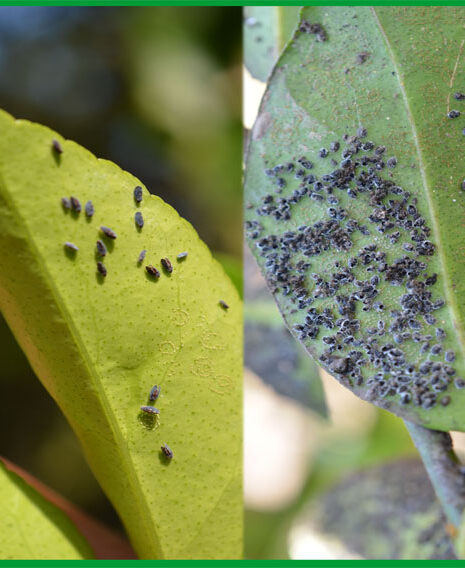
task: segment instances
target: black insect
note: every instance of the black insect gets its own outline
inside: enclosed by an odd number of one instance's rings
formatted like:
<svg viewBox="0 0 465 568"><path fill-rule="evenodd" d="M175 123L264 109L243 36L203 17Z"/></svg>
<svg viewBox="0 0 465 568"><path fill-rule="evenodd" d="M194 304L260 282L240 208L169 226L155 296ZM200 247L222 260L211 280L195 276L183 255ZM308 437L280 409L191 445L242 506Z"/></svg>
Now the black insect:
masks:
<svg viewBox="0 0 465 568"><path fill-rule="evenodd" d="M167 258L162 258L160 261L162 266L168 273L172 273L173 269L173 267L169 259Z"/></svg>
<svg viewBox="0 0 465 568"><path fill-rule="evenodd" d="M324 158L328 156L328 150L325 148L321 148L319 151L319 156L322 158Z"/></svg>
<svg viewBox="0 0 465 568"><path fill-rule="evenodd" d="M145 268L147 272L148 273L156 278L159 278L160 276L160 272L152 265L147 265Z"/></svg>
<svg viewBox="0 0 465 568"><path fill-rule="evenodd" d="M86 202L85 208L85 212L86 216L90 218L91 217L94 215L94 207L92 201L90 201L90 200Z"/></svg>
<svg viewBox="0 0 465 568"><path fill-rule="evenodd" d="M139 210L135 214L135 223L139 229L142 229L144 225L144 222L142 214Z"/></svg>
<svg viewBox="0 0 465 568"><path fill-rule="evenodd" d="M359 138L363 138L367 136L367 132L366 128L362 127L360 127L357 131L357 135ZM361 55L363 54L359 54L359 56ZM369 55L368 53L367 56Z"/></svg>
<svg viewBox="0 0 465 568"><path fill-rule="evenodd" d="M71 207L71 200L66 197L62 197L61 200L62 207L67 210L69 210Z"/></svg>
<svg viewBox="0 0 465 568"><path fill-rule="evenodd" d="M387 160L386 164L388 168L394 168L397 164L397 158L393 157L392 157Z"/></svg>
<svg viewBox="0 0 465 568"><path fill-rule="evenodd" d="M107 252L107 249L104 243L100 240L99 239L96 243L96 249L98 254L102 257L106 256Z"/></svg>
<svg viewBox="0 0 465 568"><path fill-rule="evenodd" d="M308 158L302 157L297 160L300 165L304 168L308 170L312 169L314 164L307 159Z"/></svg>
<svg viewBox="0 0 465 568"><path fill-rule="evenodd" d="M161 450L166 458L171 460L172 459L174 455L173 452L166 443L162 446L161 445Z"/></svg>
<svg viewBox="0 0 465 568"><path fill-rule="evenodd" d="M446 406L450 403L451 399L451 397L449 396L445 396L441 398L440 403L442 406Z"/></svg>
<svg viewBox="0 0 465 568"><path fill-rule="evenodd" d="M229 305L223 300L219 300L219 304L223 309L227 310L229 309Z"/></svg>
<svg viewBox="0 0 465 568"><path fill-rule="evenodd" d="M184 259L188 256L188 252L182 252L177 255L177 259L179 260L183 260Z"/></svg>
<svg viewBox="0 0 465 568"><path fill-rule="evenodd" d="M343 374L347 371L349 366L349 362L348 358L336 357L332 357L330 360L329 364L329 368L331 372L338 374Z"/></svg>
<svg viewBox="0 0 465 568"><path fill-rule="evenodd" d="M143 197L143 191L141 186L136 186L133 193L134 195L134 200L137 202L135 203L139 203L142 201Z"/></svg>
<svg viewBox="0 0 465 568"><path fill-rule="evenodd" d="M338 151L340 147L340 143L337 141L332 141L330 145L330 151L332 152L336 152Z"/></svg>
<svg viewBox="0 0 465 568"><path fill-rule="evenodd" d="M465 94L464 94L460 92L456 92L455 94L454 92L454 98L457 100L465 100Z"/></svg>
<svg viewBox="0 0 465 568"><path fill-rule="evenodd" d="M107 273L107 270L104 264L100 261L98 261L97 264L97 269L100 274L104 277L106 277Z"/></svg>
<svg viewBox="0 0 465 568"><path fill-rule="evenodd" d="M141 251L138 257L138 263L142 263L144 261L146 254L147 251L145 249Z"/></svg>
<svg viewBox="0 0 465 568"><path fill-rule="evenodd" d="M159 410L153 406L148 405L144 405L140 407L140 410L145 413L154 415L155 414L159 414Z"/></svg>
<svg viewBox="0 0 465 568"><path fill-rule="evenodd" d="M437 355L441 353L442 349L441 345L437 344L436 344L431 347L431 352L433 355Z"/></svg>
<svg viewBox="0 0 465 568"><path fill-rule="evenodd" d="M64 246L68 249L76 252L80 249L76 246L76 245L70 242L65 242Z"/></svg>
<svg viewBox="0 0 465 568"><path fill-rule="evenodd" d="M116 239L117 237L116 233L111 229L105 226L101 226L100 229L104 235L112 239Z"/></svg>
<svg viewBox="0 0 465 568"><path fill-rule="evenodd" d="M453 119L460 117L461 114L460 111L456 110L451 110L447 115L448 118Z"/></svg>
<svg viewBox="0 0 465 568"><path fill-rule="evenodd" d="M62 154L63 153L63 149L59 141L55 139L53 139L52 142L52 147L54 151L58 154Z"/></svg>
<svg viewBox="0 0 465 568"><path fill-rule="evenodd" d="M465 179L464 179L461 184L462 191L463 189L465 192Z"/></svg>
<svg viewBox="0 0 465 568"><path fill-rule="evenodd" d="M158 398L160 394L161 389L162 388L157 385L154 385L150 391L149 398L149 400L154 401L156 401Z"/></svg>
<svg viewBox="0 0 465 568"><path fill-rule="evenodd" d="M358 54L357 53L356 59L356 63L359 65L363 64L369 57L370 55L370 53L365 51Z"/></svg>
<svg viewBox="0 0 465 568"><path fill-rule="evenodd" d="M70 199L72 209L77 213L80 213L82 209L80 201L75 197L71 196Z"/></svg>
<svg viewBox="0 0 465 568"><path fill-rule="evenodd" d="M450 350L445 352L445 358L446 362L453 362L455 359L455 352Z"/></svg>

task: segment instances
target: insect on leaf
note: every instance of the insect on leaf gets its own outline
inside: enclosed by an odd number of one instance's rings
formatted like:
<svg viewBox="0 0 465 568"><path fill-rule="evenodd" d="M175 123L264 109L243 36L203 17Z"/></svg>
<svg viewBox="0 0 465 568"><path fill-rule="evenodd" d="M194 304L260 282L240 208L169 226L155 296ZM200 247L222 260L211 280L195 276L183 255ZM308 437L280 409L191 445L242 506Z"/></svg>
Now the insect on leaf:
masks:
<svg viewBox="0 0 465 568"><path fill-rule="evenodd" d="M0 115L1 139L0 148L0 308L39 378L60 406L78 437L96 477L121 516L137 554L142 558L215 558L240 556L242 532L241 447L241 306L236 290L188 222L160 199L144 190L142 203L135 202L133 190L142 183L109 161L98 160L83 148L40 125L14 119L3 111ZM91 218L61 205L61 197L75 196L83 205L91 199L95 210ZM141 412L155 383L161 386L157 416ZM136 210L144 214L144 226L141 230L133 224ZM108 250L103 259L95 248L99 238ZM168 461L161 448L166 442L175 456ZM145 265L153 265L160 273L159 279L146 272ZM161 258L171 259L172 274L161 266ZM58 139L63 153L57 154L51 140ZM178 262L177 254L188 250L188 257ZM66 241L78 246L77 252L64 246ZM224 299L230 307L226 312L218 303ZM143 249L147 253L143 262L137 262Z"/></svg>
<svg viewBox="0 0 465 568"><path fill-rule="evenodd" d="M40 560L61 558L72 560L93 558L93 554L89 545L66 515L37 492L15 473L7 469L1 461L0 463L0 558L4 560L9 559L19 559Z"/></svg>
<svg viewBox="0 0 465 568"><path fill-rule="evenodd" d="M246 210L246 236L290 329L316 359L344 385L363 398L421 425L442 430L464 430L465 374L463 246L465 209L462 117L450 118L450 110L465 110L465 101L454 93L465 91L465 61L463 31L464 7L305 7L298 30L273 71L252 133L246 168L245 197L254 207Z"/></svg>

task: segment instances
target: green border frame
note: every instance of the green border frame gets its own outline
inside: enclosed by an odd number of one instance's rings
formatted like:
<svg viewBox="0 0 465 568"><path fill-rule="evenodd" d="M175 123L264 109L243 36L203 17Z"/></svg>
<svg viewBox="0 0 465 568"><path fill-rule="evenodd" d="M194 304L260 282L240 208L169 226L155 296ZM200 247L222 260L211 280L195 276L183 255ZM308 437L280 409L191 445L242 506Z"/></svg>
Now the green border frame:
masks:
<svg viewBox="0 0 465 568"><path fill-rule="evenodd" d="M384 568L390 566L409 565L426 566L430 568L449 568L465 562L458 560L354 560L203 560L174 560L170 561L158 560L72 560L68 561L58 560L0 560L0 566L25 567L37 566L68 567L84 564L86 568L108 566L116 566L120 568L143 566L151 566L158 568L171 568L175 566L207 566L207 568L240 566L242 568L276 568L294 563L313 567L320 566L328 568L345 565L358 566L377 566ZM199 2L188 0L161 1L151 0L110 0L106 1L86 0L38 0L0 1L0 6L93 6L100 7L125 6L129 7L154 6L237 6L301 6L302 2L293 1L279 2L266 0L245 2L233 0L222 1L214 0ZM326 6L464 6L465 0L441 2L427 1L418 2L401 0L381 1L354 0L350 2L337 0L333 1L315 0L305 5Z"/></svg>
<svg viewBox="0 0 465 568"><path fill-rule="evenodd" d="M237 7L253 5L254 6L301 6L302 2L293 1L279 2L262 0L260 1L242 2L238 0L228 0L224 1L214 0L200 2L196 2L192 0L175 0L171 2L151 0L137 0L132 2L129 0L110 0L106 1L90 0L76 0L72 1L58 0L24 0L14 2L0 1L0 6L96 6L101 7L110 6L125 6L130 7L145 6L239 6ZM444 2L438 1L425 1L419 2L400 0L382 1L354 0L350 2L339 0L331 1L315 0L305 5L326 6L461 6L465 5L465 0L449 1Z"/></svg>
<svg viewBox="0 0 465 568"><path fill-rule="evenodd" d="M0 566L27 567L41 565L56 568L60 566L69 567L84 563L86 567L93 567L97 568L103 565L121 568L130 567L134 568L139 565L166 568L190 566L206 566L207 568L239 566L241 568L278 568L284 566L288 566L292 563L298 563L300 567L307 566L313 568L320 566L324 568L332 568L338 566L347 566L348 562L351 567L366 566L374 566L385 568L389 566L414 565L430 568L450 568L464 561L456 560L332 560L170 560L71 560L67 561L37 560L20 560L12 561L0 561Z"/></svg>

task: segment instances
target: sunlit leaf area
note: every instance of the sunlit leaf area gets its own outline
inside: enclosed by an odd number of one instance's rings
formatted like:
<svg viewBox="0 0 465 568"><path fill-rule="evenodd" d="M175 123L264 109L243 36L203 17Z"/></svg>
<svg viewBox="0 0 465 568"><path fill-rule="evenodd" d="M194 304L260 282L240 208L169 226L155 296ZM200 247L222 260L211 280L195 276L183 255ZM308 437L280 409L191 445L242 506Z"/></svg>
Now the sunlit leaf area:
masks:
<svg viewBox="0 0 465 568"><path fill-rule="evenodd" d="M110 160L139 179L148 190L170 205L185 219L190 222L241 293L241 139L241 12L239 8L99 7L0 7L0 107L15 117L43 124L85 147L98 157ZM2 395L0 454L18 467L56 492L57 502L75 522L80 523L70 512L73 506L88 516L85 524L98 534L93 522L104 524L111 532L99 536L103 545L108 536L106 555L129 558L135 554L125 542L122 523L90 470L78 441L57 405L39 382L5 322L0 319L0 331L2 364L0 368ZM39 492L51 495L49 489L39 486Z"/></svg>

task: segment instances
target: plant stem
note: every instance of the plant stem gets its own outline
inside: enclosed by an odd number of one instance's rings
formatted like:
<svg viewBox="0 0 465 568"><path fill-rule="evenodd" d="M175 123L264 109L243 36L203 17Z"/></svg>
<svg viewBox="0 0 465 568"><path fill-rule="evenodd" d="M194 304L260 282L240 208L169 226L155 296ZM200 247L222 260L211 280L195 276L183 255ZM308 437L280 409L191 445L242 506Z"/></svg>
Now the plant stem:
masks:
<svg viewBox="0 0 465 568"><path fill-rule="evenodd" d="M461 465L453 449L451 436L446 432L431 430L419 425L405 421L406 426L415 445L419 452L437 496L441 503L448 520L456 527L460 526L463 512L465 508L465 476Z"/></svg>

